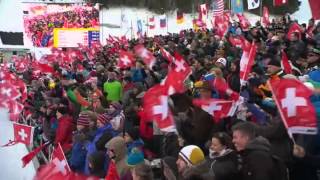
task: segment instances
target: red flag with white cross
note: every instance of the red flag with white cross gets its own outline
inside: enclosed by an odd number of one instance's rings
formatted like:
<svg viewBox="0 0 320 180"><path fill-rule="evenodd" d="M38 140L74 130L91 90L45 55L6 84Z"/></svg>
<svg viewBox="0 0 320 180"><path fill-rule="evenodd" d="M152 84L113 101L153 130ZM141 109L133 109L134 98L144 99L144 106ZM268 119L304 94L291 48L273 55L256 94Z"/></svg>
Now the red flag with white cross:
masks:
<svg viewBox="0 0 320 180"><path fill-rule="evenodd" d="M23 124L13 123L14 133L14 142L19 143L19 142L29 146L30 145L32 145L33 140L33 136L34 128L31 126L25 125Z"/></svg>
<svg viewBox="0 0 320 180"><path fill-rule="evenodd" d="M143 98L143 106L147 119L151 119L155 120L159 128L163 131L173 131L175 128L173 119L172 114L170 110L168 102L169 100L168 90L167 86L163 86L159 84L158 84L149 89L145 94Z"/></svg>
<svg viewBox="0 0 320 180"><path fill-rule="evenodd" d="M118 67L121 68L126 68L134 66L135 58L134 60L134 55L132 53L122 50L120 50L119 53Z"/></svg>
<svg viewBox="0 0 320 180"><path fill-rule="evenodd" d="M71 171L71 170L66 159L63 151L59 142L58 144L54 149L52 153L51 160L51 161L54 165L55 166L53 170L52 171L63 174L61 175L66 175L70 173Z"/></svg>
<svg viewBox="0 0 320 180"><path fill-rule="evenodd" d="M235 114L236 106L234 105L234 101L230 101L221 99L194 99L193 102L193 104L201 108L212 116L214 121L218 123L221 119L226 117L233 116L234 112Z"/></svg>
<svg viewBox="0 0 320 180"><path fill-rule="evenodd" d="M274 99L278 108L283 121L288 131L289 135L296 133L301 134L316 134L317 132L316 113L315 108L311 102L309 97L314 93L301 82L297 80L293 79L281 79L279 80L269 80L268 83L272 92Z"/></svg>
<svg viewBox="0 0 320 180"><path fill-rule="evenodd" d="M152 69L152 68L156 61L156 59L153 55L153 53L148 50L142 45L138 45L134 47L135 52L139 57L143 59L144 63L150 68L148 69Z"/></svg>

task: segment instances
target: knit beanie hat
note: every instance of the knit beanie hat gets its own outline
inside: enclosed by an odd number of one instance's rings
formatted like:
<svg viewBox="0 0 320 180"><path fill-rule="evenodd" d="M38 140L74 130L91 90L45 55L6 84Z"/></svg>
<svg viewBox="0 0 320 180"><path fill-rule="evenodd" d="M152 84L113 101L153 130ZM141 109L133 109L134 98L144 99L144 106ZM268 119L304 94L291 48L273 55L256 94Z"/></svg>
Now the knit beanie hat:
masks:
<svg viewBox="0 0 320 180"><path fill-rule="evenodd" d="M88 114L86 113L81 113L79 116L79 117L77 121L77 125L80 125L88 127L89 125L89 120L90 118Z"/></svg>
<svg viewBox="0 0 320 180"><path fill-rule="evenodd" d="M98 121L102 124L105 125L113 118L108 115L104 113L105 114L102 114L98 115L97 120Z"/></svg>
<svg viewBox="0 0 320 180"><path fill-rule="evenodd" d="M125 131L129 134L129 135L133 141L139 139L140 138L139 129L138 127L133 127L135 128L131 128Z"/></svg>
<svg viewBox="0 0 320 180"><path fill-rule="evenodd" d="M144 162L144 156L143 151L142 153L139 149L135 148L129 153L129 154L127 158L127 164L130 166L134 166L139 164L143 162Z"/></svg>
<svg viewBox="0 0 320 180"><path fill-rule="evenodd" d="M203 151L197 146L193 145L188 145L180 150L179 155L187 164L192 165L196 165L200 163L205 159Z"/></svg>

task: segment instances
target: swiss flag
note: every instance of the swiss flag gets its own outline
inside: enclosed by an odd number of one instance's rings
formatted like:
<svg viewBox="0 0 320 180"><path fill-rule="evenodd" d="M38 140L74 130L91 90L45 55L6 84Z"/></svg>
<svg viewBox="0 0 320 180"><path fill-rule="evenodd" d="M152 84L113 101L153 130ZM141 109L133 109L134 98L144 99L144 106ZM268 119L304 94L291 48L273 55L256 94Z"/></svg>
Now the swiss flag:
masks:
<svg viewBox="0 0 320 180"><path fill-rule="evenodd" d="M176 93L182 93L186 91L185 88L184 81L188 78L188 74L182 73L172 70L170 71L169 71L166 77L161 84L162 85L166 87L168 95L172 95Z"/></svg>
<svg viewBox="0 0 320 180"><path fill-rule="evenodd" d="M135 52L138 56L142 58L144 62L149 68L149 69L153 69L152 68L155 63L156 59L151 52L146 49L143 45L138 45L134 47Z"/></svg>
<svg viewBox="0 0 320 180"><path fill-rule="evenodd" d="M149 89L145 94L143 98L143 110L144 108L146 118L155 120L158 126L162 131L167 131L165 132L171 131L175 129L174 125L174 121L171 112L169 108L168 99L169 98L168 91L167 87L162 85L158 84Z"/></svg>
<svg viewBox="0 0 320 180"><path fill-rule="evenodd" d="M179 53L176 52L174 55L175 59L175 61L173 61L174 67L174 71L184 74L186 75L184 76L186 76L190 75L192 70L191 69L190 67Z"/></svg>
<svg viewBox="0 0 320 180"><path fill-rule="evenodd" d="M11 83L6 81L7 82L1 82L0 85L0 99L8 101L6 100L14 100L18 99L21 95L21 94L17 88Z"/></svg>
<svg viewBox="0 0 320 180"><path fill-rule="evenodd" d="M201 108L212 116L215 122L219 122L221 119L226 117L233 116L234 113L236 109L233 101L229 101L220 99L194 99L193 102L193 104Z"/></svg>
<svg viewBox="0 0 320 180"><path fill-rule="evenodd" d="M273 99L274 99L278 108L283 121L290 135L294 133L303 134L317 134L317 123L315 107L313 105L310 100L310 96L314 93L301 82L297 80L293 79L279 79L275 80L267 81L270 87L273 95Z"/></svg>
<svg viewBox="0 0 320 180"><path fill-rule="evenodd" d="M251 45L251 46L249 51L245 49L244 49L240 62L240 77L241 85L244 85L245 83L248 79L249 73L251 72L252 66L253 66L256 54L257 47L256 46L254 41Z"/></svg>
<svg viewBox="0 0 320 180"><path fill-rule="evenodd" d="M108 169L107 174L105 178L105 180L120 180L120 178L116 168L115 162L112 160L111 159Z"/></svg>
<svg viewBox="0 0 320 180"><path fill-rule="evenodd" d="M217 90L220 95L227 94L232 100L237 101L239 100L240 96L238 93L230 89L230 88L225 80L226 79L220 78L215 78L213 81L213 87Z"/></svg>
<svg viewBox="0 0 320 180"><path fill-rule="evenodd" d="M9 106L10 120L14 121L18 121L20 116L20 114L22 111L24 107L24 105L14 100L10 100L12 101L7 101L7 103Z"/></svg>
<svg viewBox="0 0 320 180"><path fill-rule="evenodd" d="M35 180L99 180L99 178L94 176L86 176L78 173L72 172L67 173L69 174L63 175L62 173L55 171L56 166L55 165L53 162L49 162L51 163L44 165L39 168L34 179Z"/></svg>
<svg viewBox="0 0 320 180"><path fill-rule="evenodd" d="M54 149L52 153L51 162L52 163L53 163L55 167L54 168L52 171L59 173L60 173L65 176L71 172L71 170L66 159L63 151L59 142L58 144Z"/></svg>
<svg viewBox="0 0 320 180"><path fill-rule="evenodd" d="M29 146L32 145L33 140L33 136L34 128L31 126L15 123L13 123L14 133L14 141L18 143L20 143L19 142Z"/></svg>
<svg viewBox="0 0 320 180"><path fill-rule="evenodd" d="M240 22L240 27L241 27L243 31L248 31L250 26L250 22L248 20L245 16L241 14L237 14L237 16Z"/></svg>
<svg viewBox="0 0 320 180"><path fill-rule="evenodd" d="M134 55L132 53L122 50L119 51L119 56L118 67L121 68L126 68L134 66L135 58L134 60Z"/></svg>
<svg viewBox="0 0 320 180"><path fill-rule="evenodd" d="M291 74L293 73L292 69L293 71L292 65L287 56L285 52L282 50L282 58L281 65L283 69L286 74Z"/></svg>
<svg viewBox="0 0 320 180"><path fill-rule="evenodd" d="M221 37L223 37L227 32L229 25L229 23L228 16L215 16L214 19L214 23L213 23L216 28L216 33Z"/></svg>
<svg viewBox="0 0 320 180"><path fill-rule="evenodd" d="M10 73L7 69L6 71L4 68L0 70L0 80L9 81L13 81L17 79L17 78L14 74Z"/></svg>
<svg viewBox="0 0 320 180"><path fill-rule="evenodd" d="M201 4L200 7L199 18L202 22L206 23L207 18L208 14L208 12L207 5L205 4Z"/></svg>
<svg viewBox="0 0 320 180"><path fill-rule="evenodd" d="M299 24L295 22L290 26L290 27L287 34L287 37L290 41L291 39L291 34L295 32L298 32L299 34L299 38L301 38L301 34L303 31Z"/></svg>
<svg viewBox="0 0 320 180"><path fill-rule="evenodd" d="M263 8L263 12L262 23L264 26L268 26L270 24L269 15L269 11L267 7L265 5Z"/></svg>
<svg viewBox="0 0 320 180"><path fill-rule="evenodd" d="M289 0L273 0L274 7L275 6L281 6L289 2L287 1Z"/></svg>
<svg viewBox="0 0 320 180"><path fill-rule="evenodd" d="M163 48L161 46L160 50L161 54L165 59L169 61L169 63L175 62L174 61L175 59L174 58L170 53Z"/></svg>

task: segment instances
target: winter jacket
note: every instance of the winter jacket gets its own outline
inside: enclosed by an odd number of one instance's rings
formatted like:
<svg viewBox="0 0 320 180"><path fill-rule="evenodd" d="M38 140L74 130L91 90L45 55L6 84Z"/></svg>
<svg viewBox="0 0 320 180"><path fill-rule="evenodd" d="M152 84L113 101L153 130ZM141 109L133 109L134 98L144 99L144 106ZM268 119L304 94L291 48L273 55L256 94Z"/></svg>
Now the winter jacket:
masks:
<svg viewBox="0 0 320 180"><path fill-rule="evenodd" d="M127 148L125 142L125 140L121 137L118 136L113 138L104 146L108 149L113 150L113 151L115 155L114 159L116 166L117 171L120 177L120 179L125 179L123 178L127 177L128 173L130 173L130 171L129 167L126 162L127 156Z"/></svg>
<svg viewBox="0 0 320 180"><path fill-rule="evenodd" d="M215 157L212 159L210 159L210 170L213 172L215 180L230 180L237 179L238 172L237 167L238 166L237 161L237 156L236 152L230 149L226 149L226 150L222 155Z"/></svg>
<svg viewBox="0 0 320 180"><path fill-rule="evenodd" d="M147 76L145 71L143 70L145 69L133 69L131 70L132 78L132 82L144 82L144 81Z"/></svg>
<svg viewBox="0 0 320 180"><path fill-rule="evenodd" d="M62 148L65 152L71 149L72 143L72 132L73 132L75 128L72 117L68 115L65 115L58 119L58 127L56 131L55 144L60 143L60 144Z"/></svg>
<svg viewBox="0 0 320 180"><path fill-rule="evenodd" d="M204 161L196 165L189 167L188 167L180 174L180 178L177 179L186 180L200 179L205 180L213 180L214 178L212 173L209 168L210 163L208 161L204 160Z"/></svg>
<svg viewBox="0 0 320 180"><path fill-rule="evenodd" d="M73 144L72 149L71 156L69 160L69 164L71 169L76 172L84 173L85 169L85 165L87 152L84 143L77 142Z"/></svg>
<svg viewBox="0 0 320 180"><path fill-rule="evenodd" d="M118 81L115 81L111 82L105 82L103 86L104 92L107 93L107 100L110 101L120 101L122 97L122 86L120 82Z"/></svg>
<svg viewBox="0 0 320 180"><path fill-rule="evenodd" d="M264 138L260 136L251 141L246 147L243 151L239 152L239 153L241 157L240 172L242 179L243 180L276 180L277 176L275 172L275 168L273 162L273 161L270 150L270 144L267 139Z"/></svg>

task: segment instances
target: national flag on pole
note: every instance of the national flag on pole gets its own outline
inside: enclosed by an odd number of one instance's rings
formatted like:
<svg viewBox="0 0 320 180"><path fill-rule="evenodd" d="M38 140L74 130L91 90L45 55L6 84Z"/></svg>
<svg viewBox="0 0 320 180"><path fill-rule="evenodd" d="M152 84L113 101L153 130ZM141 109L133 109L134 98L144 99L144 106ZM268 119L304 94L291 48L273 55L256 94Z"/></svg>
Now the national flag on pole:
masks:
<svg viewBox="0 0 320 180"><path fill-rule="evenodd" d="M316 20L320 19L320 1L318 0L309 0L309 4L311 9L312 15L312 17Z"/></svg>
<svg viewBox="0 0 320 180"><path fill-rule="evenodd" d="M289 2L287 1L289 0L273 0L274 7L275 6L281 6Z"/></svg>
<svg viewBox="0 0 320 180"><path fill-rule="evenodd" d="M293 70L292 65L287 56L285 52L282 50L282 55L281 66L286 74L292 74L293 72Z"/></svg>
<svg viewBox="0 0 320 180"><path fill-rule="evenodd" d="M216 30L216 32L218 36L222 37L227 33L229 25L229 21L226 16L217 16L215 17L214 18L214 26Z"/></svg>
<svg viewBox="0 0 320 180"><path fill-rule="evenodd" d="M231 0L231 8L233 13L235 14L239 13L243 13L243 0Z"/></svg>
<svg viewBox="0 0 320 180"><path fill-rule="evenodd" d="M22 143L28 146L32 145L33 139L34 128L31 126L25 125L23 124L13 123L14 136L14 140L9 140L9 143L6 144L1 147L11 146L14 145L18 143Z"/></svg>
<svg viewBox="0 0 320 180"><path fill-rule="evenodd" d="M222 0L213 0L212 5L213 12L213 16L219 16L223 15L224 9L224 1Z"/></svg>
<svg viewBox="0 0 320 180"><path fill-rule="evenodd" d="M149 20L149 29L151 30L155 29L155 17L154 16L150 18L149 18L148 22Z"/></svg>
<svg viewBox="0 0 320 180"><path fill-rule="evenodd" d="M270 24L269 15L269 11L267 7L265 5L263 8L263 12L262 23L264 26L268 26Z"/></svg>
<svg viewBox="0 0 320 180"><path fill-rule="evenodd" d="M184 16L183 12L178 10L177 12L177 16L176 21L177 19L177 24L181 24L184 23Z"/></svg>
<svg viewBox="0 0 320 180"><path fill-rule="evenodd" d="M241 14L237 14L238 20L239 18L240 26L241 27L243 31L248 31L250 26L250 22L248 20L245 16Z"/></svg>
<svg viewBox="0 0 320 180"><path fill-rule="evenodd" d="M251 71L252 67L254 63L255 58L257 49L255 42L253 42L250 47L250 50L244 48L243 51L243 53L240 62L240 77L241 85L244 85L248 79L249 74Z"/></svg>
<svg viewBox="0 0 320 180"><path fill-rule="evenodd" d="M312 96L313 92L301 82L295 79L281 79L279 80L269 80L268 83L272 92L273 96L285 126L287 129L290 136L295 133L300 134L317 134L317 121L315 108L310 100L310 96Z"/></svg>
<svg viewBox="0 0 320 180"><path fill-rule="evenodd" d="M54 170L63 174L64 175L70 174L71 170L68 164L67 159L66 159L63 151L59 142L54 149L52 153L51 160L51 162L57 167Z"/></svg>
<svg viewBox="0 0 320 180"><path fill-rule="evenodd" d="M247 0L248 4L248 10L254 9L258 8L260 4L260 0Z"/></svg>
<svg viewBox="0 0 320 180"><path fill-rule="evenodd" d="M208 16L208 11L207 4L201 4L199 8L199 18L202 22L206 23Z"/></svg>
<svg viewBox="0 0 320 180"><path fill-rule="evenodd" d="M134 66L135 58L134 60L134 55L132 53L122 50L120 50L119 53L118 67L121 68L128 68Z"/></svg>
<svg viewBox="0 0 320 180"><path fill-rule="evenodd" d="M160 28L166 28L167 26L167 22L166 15L162 15L159 17L160 21Z"/></svg>
<svg viewBox="0 0 320 180"><path fill-rule="evenodd" d="M152 68L155 63L156 59L151 52L146 49L143 45L138 45L134 47L134 50L137 55L141 58L142 58L145 64L151 69L152 69Z"/></svg>
<svg viewBox="0 0 320 180"><path fill-rule="evenodd" d="M194 105L199 107L201 108L213 117L213 119L217 124L223 118L229 117L234 115L236 108L235 107L234 101L227 100L221 99L194 99L193 102Z"/></svg>

